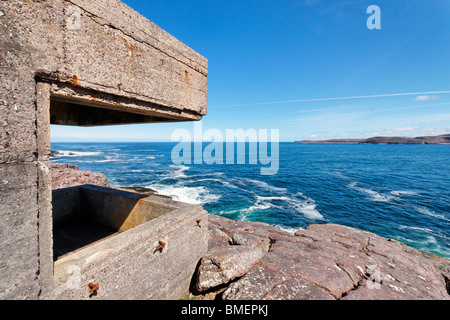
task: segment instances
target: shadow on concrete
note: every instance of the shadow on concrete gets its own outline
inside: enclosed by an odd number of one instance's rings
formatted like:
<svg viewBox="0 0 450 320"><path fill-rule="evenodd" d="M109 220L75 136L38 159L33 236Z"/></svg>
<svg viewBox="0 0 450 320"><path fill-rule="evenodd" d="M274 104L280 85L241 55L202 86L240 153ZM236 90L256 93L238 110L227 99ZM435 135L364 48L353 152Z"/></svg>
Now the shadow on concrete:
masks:
<svg viewBox="0 0 450 320"><path fill-rule="evenodd" d="M167 206L148 200L149 195L121 190L90 185L84 185L73 187L53 190L52 194L53 216L53 257L54 261L67 254L135 227L162 215L174 210L172 206Z"/></svg>

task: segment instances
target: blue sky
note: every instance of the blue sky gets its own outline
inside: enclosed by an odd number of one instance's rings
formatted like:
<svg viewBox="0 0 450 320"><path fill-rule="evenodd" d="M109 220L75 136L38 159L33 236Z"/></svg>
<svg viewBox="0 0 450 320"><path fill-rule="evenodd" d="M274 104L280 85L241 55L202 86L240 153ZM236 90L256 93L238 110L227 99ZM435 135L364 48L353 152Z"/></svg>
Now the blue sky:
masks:
<svg viewBox="0 0 450 320"><path fill-rule="evenodd" d="M202 121L203 130L215 128L225 133L225 129L279 129L281 142L302 139L320 139L385 135L417 136L450 133L450 0L395 1L391 0L247 0L243 1L193 0L188 1L170 0L124 0L125 3L208 59L208 113ZM194 123L171 124L149 124L85 128L51 125L52 141L170 141L172 132L181 127L193 132ZM369 30L365 24L370 15L366 11L369 5L377 5L381 10L381 29Z"/></svg>

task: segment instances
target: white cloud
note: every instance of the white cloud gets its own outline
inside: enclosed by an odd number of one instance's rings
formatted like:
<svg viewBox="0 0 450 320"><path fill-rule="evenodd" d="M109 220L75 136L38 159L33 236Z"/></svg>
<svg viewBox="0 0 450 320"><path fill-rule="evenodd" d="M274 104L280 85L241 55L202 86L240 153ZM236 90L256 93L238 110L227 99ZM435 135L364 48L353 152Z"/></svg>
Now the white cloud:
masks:
<svg viewBox="0 0 450 320"><path fill-rule="evenodd" d="M412 100L415 101L426 101L435 100L439 99L439 96L433 95L418 95L417 97Z"/></svg>

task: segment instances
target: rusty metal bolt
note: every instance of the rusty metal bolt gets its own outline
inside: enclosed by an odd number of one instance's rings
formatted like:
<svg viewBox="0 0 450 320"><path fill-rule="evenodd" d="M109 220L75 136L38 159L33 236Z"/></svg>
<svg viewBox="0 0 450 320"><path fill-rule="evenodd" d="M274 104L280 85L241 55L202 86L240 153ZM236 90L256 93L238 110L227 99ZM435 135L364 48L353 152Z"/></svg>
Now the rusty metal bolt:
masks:
<svg viewBox="0 0 450 320"><path fill-rule="evenodd" d="M160 250L162 253L162 251L165 247L166 243L162 241L159 241L159 245L155 248L156 251Z"/></svg>
<svg viewBox="0 0 450 320"><path fill-rule="evenodd" d="M90 295L91 294L92 294L96 292L98 289L99 291L99 284L95 284L91 282L88 285Z"/></svg>
<svg viewBox="0 0 450 320"><path fill-rule="evenodd" d="M79 81L77 76L75 75L74 75L70 78L70 82L73 86L77 86L79 85Z"/></svg>

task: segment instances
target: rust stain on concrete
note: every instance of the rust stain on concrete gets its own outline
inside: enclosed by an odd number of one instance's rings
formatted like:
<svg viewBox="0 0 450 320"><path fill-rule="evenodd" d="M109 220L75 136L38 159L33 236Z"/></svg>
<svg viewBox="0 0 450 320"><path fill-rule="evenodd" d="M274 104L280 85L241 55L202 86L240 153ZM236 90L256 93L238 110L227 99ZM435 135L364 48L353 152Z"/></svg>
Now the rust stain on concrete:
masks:
<svg viewBox="0 0 450 320"><path fill-rule="evenodd" d="M188 86L189 84L189 77L188 72L189 71L185 70L185 82Z"/></svg>
<svg viewBox="0 0 450 320"><path fill-rule="evenodd" d="M70 79L70 83L74 86L79 86L79 81L77 76L75 75L73 75Z"/></svg>

